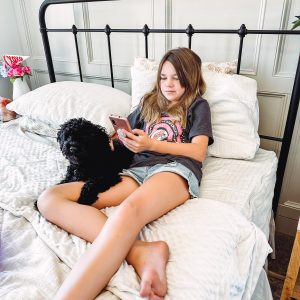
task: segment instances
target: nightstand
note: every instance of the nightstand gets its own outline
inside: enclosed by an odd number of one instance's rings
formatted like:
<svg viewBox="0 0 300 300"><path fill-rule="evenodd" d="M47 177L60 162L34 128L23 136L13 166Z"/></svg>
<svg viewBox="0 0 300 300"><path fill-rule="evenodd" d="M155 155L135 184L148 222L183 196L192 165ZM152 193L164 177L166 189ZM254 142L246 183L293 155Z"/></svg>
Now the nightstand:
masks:
<svg viewBox="0 0 300 300"><path fill-rule="evenodd" d="M280 300L298 299L300 300L300 276L299 272L300 262L300 217L299 219L297 229L296 237L295 238L291 255L284 283Z"/></svg>

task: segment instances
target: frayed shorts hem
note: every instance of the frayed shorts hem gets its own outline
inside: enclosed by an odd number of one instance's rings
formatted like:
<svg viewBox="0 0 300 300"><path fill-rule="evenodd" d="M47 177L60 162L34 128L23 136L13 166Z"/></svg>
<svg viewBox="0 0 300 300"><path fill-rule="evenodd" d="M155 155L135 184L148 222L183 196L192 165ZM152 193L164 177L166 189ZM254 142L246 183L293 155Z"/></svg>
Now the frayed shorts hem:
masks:
<svg viewBox="0 0 300 300"><path fill-rule="evenodd" d="M155 174L163 172L172 172L177 174L184 178L188 182L189 193L192 198L199 198L199 183L196 177L193 172L186 167L180 163L175 161L165 164L157 164L153 166L134 167L127 169L123 169L119 175L123 176L127 176L132 178L140 185L148 179ZM174 187L169 187L172 188Z"/></svg>

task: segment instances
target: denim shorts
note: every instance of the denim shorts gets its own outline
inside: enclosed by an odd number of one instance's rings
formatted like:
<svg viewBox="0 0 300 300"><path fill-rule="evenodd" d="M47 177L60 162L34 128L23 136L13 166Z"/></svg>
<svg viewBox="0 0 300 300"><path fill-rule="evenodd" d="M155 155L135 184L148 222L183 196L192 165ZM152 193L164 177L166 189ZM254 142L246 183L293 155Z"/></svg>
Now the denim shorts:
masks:
<svg viewBox="0 0 300 300"><path fill-rule="evenodd" d="M177 174L184 178L187 181L191 198L195 198L199 197L199 183L196 177L193 172L186 167L180 163L175 161L165 164L157 164L153 166L134 167L132 168L122 170L120 174L122 176L128 176L134 179L140 185L153 175L158 173L165 172L172 172ZM172 188L174 187L169 187Z"/></svg>

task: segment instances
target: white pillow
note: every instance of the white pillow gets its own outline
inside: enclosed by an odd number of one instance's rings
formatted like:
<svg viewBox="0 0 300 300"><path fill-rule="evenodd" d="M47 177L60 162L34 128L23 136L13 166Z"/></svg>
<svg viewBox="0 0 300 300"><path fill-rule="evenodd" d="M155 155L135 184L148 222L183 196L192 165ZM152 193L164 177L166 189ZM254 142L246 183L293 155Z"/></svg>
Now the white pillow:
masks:
<svg viewBox="0 0 300 300"><path fill-rule="evenodd" d="M208 147L208 155L222 158L245 159L252 159L255 155L260 143L259 137L257 132L259 120L257 94L257 85L255 80L244 76L238 75L226 74L220 71L214 72L213 69L209 70L203 69L203 74L207 87L207 91L203 96L209 103L211 108L212 122L212 126L214 138L214 143ZM153 61L145 62L146 58L136 58L131 70L132 78L132 110L139 104L140 100L145 93L150 91L155 83L158 64Z"/></svg>
<svg viewBox="0 0 300 300"><path fill-rule="evenodd" d="M124 92L104 85L89 83L66 81L62 82L57 82L48 84L34 90L21 96L12 102L6 107L21 115L47 123L56 128L69 119L82 117L87 119L94 123L104 126L111 135L114 131L108 116L114 114L125 116L129 114L131 103L131 97Z"/></svg>
<svg viewBox="0 0 300 300"><path fill-rule="evenodd" d="M144 58L137 57L134 61L134 65L131 68L132 90L131 89L132 98L132 102L131 113L138 106L142 97L148 92L152 90L156 81L158 67L159 63L153 60Z"/></svg>
<svg viewBox="0 0 300 300"><path fill-rule="evenodd" d="M259 147L260 143L258 132L259 115L258 111L257 90L257 84L255 80L241 75L231 75L214 72L204 72L204 79L207 85L206 93L202 96L209 102L211 110L213 135L215 141L208 149L208 155L225 158L246 159L252 159Z"/></svg>

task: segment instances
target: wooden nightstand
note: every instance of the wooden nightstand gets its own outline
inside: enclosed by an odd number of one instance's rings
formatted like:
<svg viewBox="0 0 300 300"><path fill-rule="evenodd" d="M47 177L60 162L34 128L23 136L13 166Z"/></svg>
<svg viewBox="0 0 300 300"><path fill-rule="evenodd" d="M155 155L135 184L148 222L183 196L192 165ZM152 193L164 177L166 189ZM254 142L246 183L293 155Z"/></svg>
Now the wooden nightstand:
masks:
<svg viewBox="0 0 300 300"><path fill-rule="evenodd" d="M300 260L300 218L299 218L296 236L294 242L292 251L284 283L280 300L298 299L300 300L300 278L299 274Z"/></svg>

